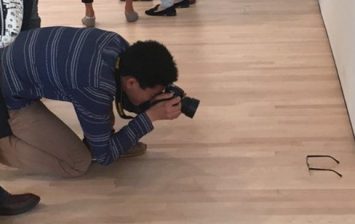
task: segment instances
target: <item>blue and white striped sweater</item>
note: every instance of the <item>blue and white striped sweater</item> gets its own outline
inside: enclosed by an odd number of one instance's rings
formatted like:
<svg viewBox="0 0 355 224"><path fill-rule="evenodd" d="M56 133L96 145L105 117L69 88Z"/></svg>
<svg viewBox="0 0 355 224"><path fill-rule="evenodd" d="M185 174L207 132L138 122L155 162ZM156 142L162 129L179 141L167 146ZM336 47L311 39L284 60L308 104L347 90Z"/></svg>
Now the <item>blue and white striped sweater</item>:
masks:
<svg viewBox="0 0 355 224"><path fill-rule="evenodd" d="M114 76L114 67L118 56L128 47L128 43L118 34L93 28L49 27L22 32L12 44L2 50L2 58L1 63L2 69L1 86L6 103L10 110L20 109L33 101L43 97L57 100L70 101L73 105L85 136L90 146L93 155L100 164L109 164L131 147L143 136L153 129L153 125L145 113L140 114L119 131L113 134L111 121L112 105L116 91L116 84Z"/></svg>

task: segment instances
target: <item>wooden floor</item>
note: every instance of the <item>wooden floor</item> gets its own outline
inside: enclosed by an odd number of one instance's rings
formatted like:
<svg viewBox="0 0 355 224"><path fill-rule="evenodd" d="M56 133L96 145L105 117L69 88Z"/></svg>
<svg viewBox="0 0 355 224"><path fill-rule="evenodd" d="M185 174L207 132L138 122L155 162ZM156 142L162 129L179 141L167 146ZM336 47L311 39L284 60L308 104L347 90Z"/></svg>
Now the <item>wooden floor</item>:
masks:
<svg viewBox="0 0 355 224"><path fill-rule="evenodd" d="M38 176L26 176L16 170L0 167L0 183L13 192L33 191L42 197L41 204L34 211L20 216L0 219L0 223L29 224L59 224L174 223L302 224L308 223L321 224L353 224L355 219L355 145L347 113L327 37L316 0L231 0L227 1L201 0L190 9L178 9L178 16L171 18L156 18L144 16L144 11L159 2L136 2L135 7L140 14L140 20L132 25L125 22L123 11L124 4L116 0L96 0L97 27L120 33L131 42L142 39L156 39L166 44L175 56L179 67L180 75L178 84L186 90L188 94L201 100L201 105L194 120L182 117L175 121L155 123L156 129L142 140L150 145L147 155L133 159L123 159L108 167L93 167L86 176L76 179L60 179ZM84 11L80 1L65 0L61 1L40 0L40 11L44 26L60 25L81 26L80 21ZM80 135L80 127L69 104L46 101L48 105ZM335 169L343 174L343 179L330 172L308 172L305 160L306 154L331 154L340 161L339 165L328 159L313 159L312 165ZM118 128L124 122L117 121Z"/></svg>

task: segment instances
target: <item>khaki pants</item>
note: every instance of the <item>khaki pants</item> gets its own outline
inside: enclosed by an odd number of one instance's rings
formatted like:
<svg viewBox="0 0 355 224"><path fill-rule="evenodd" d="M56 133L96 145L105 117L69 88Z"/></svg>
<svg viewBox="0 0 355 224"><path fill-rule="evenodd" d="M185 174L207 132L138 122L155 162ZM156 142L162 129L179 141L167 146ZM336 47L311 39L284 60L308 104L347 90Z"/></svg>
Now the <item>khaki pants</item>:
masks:
<svg viewBox="0 0 355 224"><path fill-rule="evenodd" d="M28 173L41 173L59 176L70 177L80 176L86 172L91 163L91 155L87 148L73 131L51 112L46 107L42 102L36 101L25 107L18 110L10 111L10 118L9 122L14 135L0 139L0 162L6 165L21 169Z"/></svg>

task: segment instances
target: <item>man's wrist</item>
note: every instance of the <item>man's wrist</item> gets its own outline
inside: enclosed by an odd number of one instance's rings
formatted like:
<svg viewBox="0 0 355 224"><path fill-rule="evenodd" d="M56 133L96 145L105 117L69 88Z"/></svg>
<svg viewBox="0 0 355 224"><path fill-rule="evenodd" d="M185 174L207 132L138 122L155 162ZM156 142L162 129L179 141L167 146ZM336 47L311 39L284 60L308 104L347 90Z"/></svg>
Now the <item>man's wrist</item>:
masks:
<svg viewBox="0 0 355 224"><path fill-rule="evenodd" d="M150 120L152 122L154 122L156 119L154 115L151 111L152 110L149 110L145 112L147 116Z"/></svg>

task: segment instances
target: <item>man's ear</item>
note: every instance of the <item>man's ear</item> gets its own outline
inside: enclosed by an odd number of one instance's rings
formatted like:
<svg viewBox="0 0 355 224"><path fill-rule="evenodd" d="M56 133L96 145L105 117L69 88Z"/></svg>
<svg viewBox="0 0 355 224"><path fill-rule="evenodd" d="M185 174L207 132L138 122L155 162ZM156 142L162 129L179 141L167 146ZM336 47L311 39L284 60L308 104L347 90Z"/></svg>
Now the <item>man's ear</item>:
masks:
<svg viewBox="0 0 355 224"><path fill-rule="evenodd" d="M124 87L125 89L129 89L136 88L137 84L139 87L139 84L137 80L137 79L132 76L125 76L124 79L124 83L125 83Z"/></svg>

